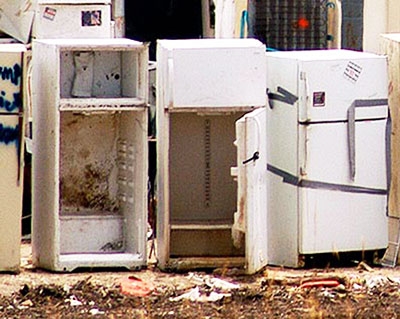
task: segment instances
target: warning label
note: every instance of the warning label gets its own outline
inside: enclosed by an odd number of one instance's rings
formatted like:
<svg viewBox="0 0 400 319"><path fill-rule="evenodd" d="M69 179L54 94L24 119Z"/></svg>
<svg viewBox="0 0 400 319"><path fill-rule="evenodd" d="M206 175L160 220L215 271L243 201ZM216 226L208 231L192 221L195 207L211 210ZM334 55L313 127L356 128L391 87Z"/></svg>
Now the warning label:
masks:
<svg viewBox="0 0 400 319"><path fill-rule="evenodd" d="M44 18L49 20L52 21L53 21L56 15L57 11L56 9L48 7L46 7L44 11L43 16Z"/></svg>
<svg viewBox="0 0 400 319"><path fill-rule="evenodd" d="M350 81L350 82L355 83L357 82L360 76L362 71L362 67L359 65L351 61L347 64L344 74L344 77Z"/></svg>

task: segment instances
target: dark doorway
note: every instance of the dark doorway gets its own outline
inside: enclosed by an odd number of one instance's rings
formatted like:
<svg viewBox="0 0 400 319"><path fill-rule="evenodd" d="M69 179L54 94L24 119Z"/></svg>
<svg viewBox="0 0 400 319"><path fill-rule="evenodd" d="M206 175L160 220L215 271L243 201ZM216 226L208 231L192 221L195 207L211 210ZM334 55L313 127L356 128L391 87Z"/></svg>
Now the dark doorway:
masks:
<svg viewBox="0 0 400 319"><path fill-rule="evenodd" d="M151 42L150 47L150 59L155 61L155 45L157 39L194 39L202 37L202 21L201 0L125 0L125 7L126 29L126 37L132 39L147 42Z"/></svg>
<svg viewBox="0 0 400 319"><path fill-rule="evenodd" d="M362 50L363 32L363 10L364 0L343 0L342 3L342 48L347 49Z"/></svg>

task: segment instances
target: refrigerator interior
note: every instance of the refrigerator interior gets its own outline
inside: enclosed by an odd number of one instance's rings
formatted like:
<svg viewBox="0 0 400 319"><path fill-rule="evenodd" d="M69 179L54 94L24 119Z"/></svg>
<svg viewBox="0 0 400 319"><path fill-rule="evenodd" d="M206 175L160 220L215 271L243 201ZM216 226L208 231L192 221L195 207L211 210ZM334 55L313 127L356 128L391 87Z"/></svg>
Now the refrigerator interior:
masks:
<svg viewBox="0 0 400 319"><path fill-rule="evenodd" d="M81 50L62 50L60 57L60 97L63 99L96 97L94 98L137 98L144 99L146 92L143 84L145 77L141 63L143 63L143 51L93 50L89 51ZM78 71L80 76L76 75Z"/></svg>
<svg viewBox="0 0 400 319"><path fill-rule="evenodd" d="M231 234L231 229L233 222L233 215L236 210L237 200L237 184L231 175L231 167L236 166L237 152L235 145L235 122L245 113L241 112L225 112L221 113L170 113L169 169L170 245L170 257L219 257L244 256L244 249L238 249L233 246Z"/></svg>
<svg viewBox="0 0 400 319"><path fill-rule="evenodd" d="M144 112L133 111L111 112L97 114L91 114L68 112L62 112L60 116L59 200L60 236L60 254L83 253L138 252L143 230L135 226L137 222L143 219L142 213L136 207L142 188L140 175L146 167L141 159L145 141L142 137L145 120Z"/></svg>

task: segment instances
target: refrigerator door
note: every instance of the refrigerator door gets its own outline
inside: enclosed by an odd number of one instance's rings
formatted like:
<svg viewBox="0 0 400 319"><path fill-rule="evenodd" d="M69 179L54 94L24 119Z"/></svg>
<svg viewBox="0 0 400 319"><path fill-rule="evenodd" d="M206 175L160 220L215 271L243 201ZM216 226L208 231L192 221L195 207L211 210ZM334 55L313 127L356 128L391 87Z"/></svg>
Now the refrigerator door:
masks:
<svg viewBox="0 0 400 319"><path fill-rule="evenodd" d="M0 6L1 10L0 19L0 30L22 42L28 43L30 38L32 24L34 16L33 3L32 5L33 0L0 0Z"/></svg>
<svg viewBox="0 0 400 319"><path fill-rule="evenodd" d="M348 123L344 122L323 123L299 126L299 177L306 180L345 185L349 185L369 188L386 190L387 186L386 177L387 146L385 142L386 138L387 119L379 119L381 120L355 121L354 137L355 173L354 178L352 178L351 169Z"/></svg>
<svg viewBox="0 0 400 319"><path fill-rule="evenodd" d="M386 125L386 119L355 122L355 174L353 180L349 156L349 150L347 142L348 132L348 123L344 122L306 125L301 125L299 129L300 165L299 174L300 240L300 253L319 253L337 251L356 251L386 248L387 242L387 221L386 212L387 196L386 192L387 186L386 172L387 148L385 143Z"/></svg>
<svg viewBox="0 0 400 319"><path fill-rule="evenodd" d="M37 39L70 38L112 38L111 17L111 7L108 1L103 1L94 2L90 1L82 1L78 3L77 1L39 1L35 9L35 19L32 30L32 36Z"/></svg>
<svg viewBox="0 0 400 319"><path fill-rule="evenodd" d="M333 50L337 57L336 59L329 58L331 53L322 51L321 58L317 60L301 60L299 63L299 122L345 121L348 117L348 111L355 100L362 99L369 99L374 100L387 98L388 91L387 87L387 70L385 57L359 52L351 52L343 50ZM356 115L356 119L366 119L386 117L387 109L376 107L369 107L358 111Z"/></svg>
<svg viewBox="0 0 400 319"><path fill-rule="evenodd" d="M249 273L255 273L267 264L268 260L267 223L267 158L266 153L267 149L266 144L267 139L266 126L266 109L262 108L247 114L236 122L236 142L238 150L238 195L237 212L235 218L235 226L244 230L245 236L246 271Z"/></svg>
<svg viewBox="0 0 400 319"><path fill-rule="evenodd" d="M168 75L168 84L166 95L165 107L171 108L216 107L234 107L265 106L266 73L265 46L259 41L252 39L207 39L203 40L190 40L172 41L164 40L158 42L159 46L167 50L169 55L168 60L160 63L167 63Z"/></svg>
<svg viewBox="0 0 400 319"><path fill-rule="evenodd" d="M22 177L22 155L20 151L20 146L23 145L22 133L23 131L18 116L10 115L0 115L0 170L1 174L0 191L0 264L0 271L16 271L19 269L20 257L21 222L22 206L22 192L23 188Z"/></svg>

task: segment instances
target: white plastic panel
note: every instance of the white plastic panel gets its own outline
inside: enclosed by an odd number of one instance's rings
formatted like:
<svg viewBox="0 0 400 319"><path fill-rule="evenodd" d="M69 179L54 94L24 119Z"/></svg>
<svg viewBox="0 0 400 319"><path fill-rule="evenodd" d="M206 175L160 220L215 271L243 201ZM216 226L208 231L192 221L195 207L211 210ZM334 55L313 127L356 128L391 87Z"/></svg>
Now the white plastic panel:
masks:
<svg viewBox="0 0 400 319"><path fill-rule="evenodd" d="M22 42L27 43L29 42L34 15L33 7L31 1L21 0L0 0L1 15L0 18L0 30Z"/></svg>
<svg viewBox="0 0 400 319"><path fill-rule="evenodd" d="M61 235L60 250L62 254L75 253L98 253L123 252L125 247L123 225L123 221L122 217L109 215L110 216L67 216L61 217L60 224ZM99 232L98 229L107 230Z"/></svg>
<svg viewBox="0 0 400 319"><path fill-rule="evenodd" d="M160 72L165 72L169 82L165 87L167 97L165 107L232 107L255 106L265 106L265 94L266 85L265 72L265 46L255 40L238 39L231 40L214 39L214 40L158 41L160 47L168 51L169 60L159 63Z"/></svg>
<svg viewBox="0 0 400 319"><path fill-rule="evenodd" d="M381 249L386 249L388 242L388 222L386 214L386 209L387 197L382 195L358 194L324 190L300 188L300 206L302 210L300 221L300 249L299 253L306 254L335 252L352 251L359 251Z"/></svg>
<svg viewBox="0 0 400 319"><path fill-rule="evenodd" d="M42 4L37 5L35 18L32 35L38 39L65 38L110 38L112 35L111 20L111 6L104 4L87 4L83 3L71 5L69 4L59 4L57 1L52 3Z"/></svg>

